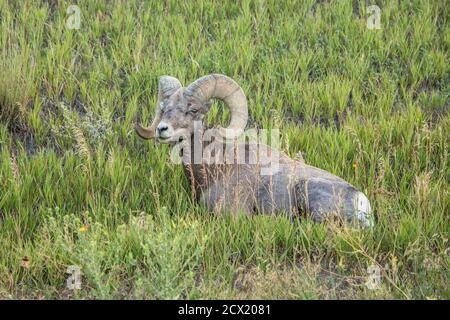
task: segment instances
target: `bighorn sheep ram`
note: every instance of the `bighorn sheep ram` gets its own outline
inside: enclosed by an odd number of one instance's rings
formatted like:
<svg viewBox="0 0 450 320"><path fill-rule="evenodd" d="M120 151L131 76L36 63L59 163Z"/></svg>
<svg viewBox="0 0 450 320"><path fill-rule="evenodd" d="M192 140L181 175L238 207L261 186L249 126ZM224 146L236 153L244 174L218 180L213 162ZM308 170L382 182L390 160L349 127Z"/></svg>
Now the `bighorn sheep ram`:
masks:
<svg viewBox="0 0 450 320"><path fill-rule="evenodd" d="M155 117L148 129L136 124L137 135L145 139L155 138L162 143L169 143L179 148L186 175L190 181L194 198L213 212L230 211L234 213L241 212L248 214L260 213L273 214L286 213L291 217L303 215L309 216L315 221L321 222L334 215L364 227L373 227L373 218L369 201L365 195L347 182L331 173L292 159L278 150L258 142L241 141L248 117L247 99L241 87L233 80L225 75L213 74L199 78L184 89L177 78L162 76L159 81L158 103ZM216 131L225 139L204 139L205 129L202 120L209 111L213 97L222 100L231 111L231 121L228 128L220 128ZM217 155L225 149L227 161L217 161ZM204 157L205 150L210 150L210 156ZM269 166L269 171L263 172L263 166ZM216 159L211 161L211 154L216 154ZM245 161L238 161L239 156Z"/></svg>

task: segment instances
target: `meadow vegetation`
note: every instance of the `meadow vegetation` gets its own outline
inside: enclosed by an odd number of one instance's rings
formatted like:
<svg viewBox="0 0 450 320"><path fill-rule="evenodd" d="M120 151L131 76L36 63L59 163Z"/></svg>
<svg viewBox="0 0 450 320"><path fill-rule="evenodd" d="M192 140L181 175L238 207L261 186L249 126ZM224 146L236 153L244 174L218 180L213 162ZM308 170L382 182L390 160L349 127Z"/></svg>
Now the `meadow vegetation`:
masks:
<svg viewBox="0 0 450 320"><path fill-rule="evenodd" d="M445 1L244 1L26 1L0 0L0 298L155 298L159 299L196 298L262 298L279 299L354 298L449 299L450 278L449 165L448 161L450 72L449 55L450 38L449 7ZM133 129L136 119L148 124L154 114L159 76L172 74L186 84L209 73L223 73L238 81L248 96L250 118L248 128L281 128L282 151L346 179L368 195L377 219L373 230L356 230L342 225L316 224L304 217L291 221L283 216L213 216L193 201L182 168L170 162L169 146L139 140ZM67 268L75 264L82 270L82 289L74 291L66 288ZM228 123L229 113L216 102L207 120L211 126ZM366 28L369 4L377 4L381 10L381 30ZM66 9L76 3L82 12L80 29L68 29ZM370 265L381 269L381 286L373 291L366 287Z"/></svg>

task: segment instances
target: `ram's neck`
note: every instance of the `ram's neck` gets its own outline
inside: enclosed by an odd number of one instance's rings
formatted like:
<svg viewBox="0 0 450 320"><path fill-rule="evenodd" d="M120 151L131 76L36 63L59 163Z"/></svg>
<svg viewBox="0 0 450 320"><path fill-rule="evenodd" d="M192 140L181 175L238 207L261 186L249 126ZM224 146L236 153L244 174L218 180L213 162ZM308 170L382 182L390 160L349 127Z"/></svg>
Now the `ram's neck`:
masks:
<svg viewBox="0 0 450 320"><path fill-rule="evenodd" d="M190 141L184 141L176 146L181 152L181 157L185 174L189 181L194 198L198 199L202 191L208 186L209 180L208 176L211 170L212 165L209 165L203 161L203 150L212 142L202 141L197 136L191 135Z"/></svg>

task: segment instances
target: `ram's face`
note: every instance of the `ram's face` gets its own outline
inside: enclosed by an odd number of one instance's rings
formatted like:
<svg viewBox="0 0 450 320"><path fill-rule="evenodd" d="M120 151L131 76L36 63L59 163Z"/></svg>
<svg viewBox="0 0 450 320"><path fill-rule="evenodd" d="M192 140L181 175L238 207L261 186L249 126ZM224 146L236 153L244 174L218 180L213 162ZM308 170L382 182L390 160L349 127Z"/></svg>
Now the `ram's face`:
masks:
<svg viewBox="0 0 450 320"><path fill-rule="evenodd" d="M208 111L210 105L203 105L199 100L194 97L186 97L183 93L183 88L180 88L172 95L166 99L159 102L158 108L160 108L159 112L161 112L161 119L155 130L155 138L162 143L176 143L190 136L194 130L195 121L201 122Z"/></svg>

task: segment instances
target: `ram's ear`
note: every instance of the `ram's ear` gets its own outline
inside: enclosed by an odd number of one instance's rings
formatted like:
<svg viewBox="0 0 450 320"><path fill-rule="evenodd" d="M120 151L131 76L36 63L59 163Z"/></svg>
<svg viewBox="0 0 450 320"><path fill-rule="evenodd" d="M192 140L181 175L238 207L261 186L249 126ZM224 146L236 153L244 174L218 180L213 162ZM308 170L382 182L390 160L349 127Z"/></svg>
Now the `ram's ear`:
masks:
<svg viewBox="0 0 450 320"><path fill-rule="evenodd" d="M173 77L169 76L161 76L159 80L158 93L158 97L160 102L165 100L175 93L176 91L182 87L182 86L179 80Z"/></svg>

